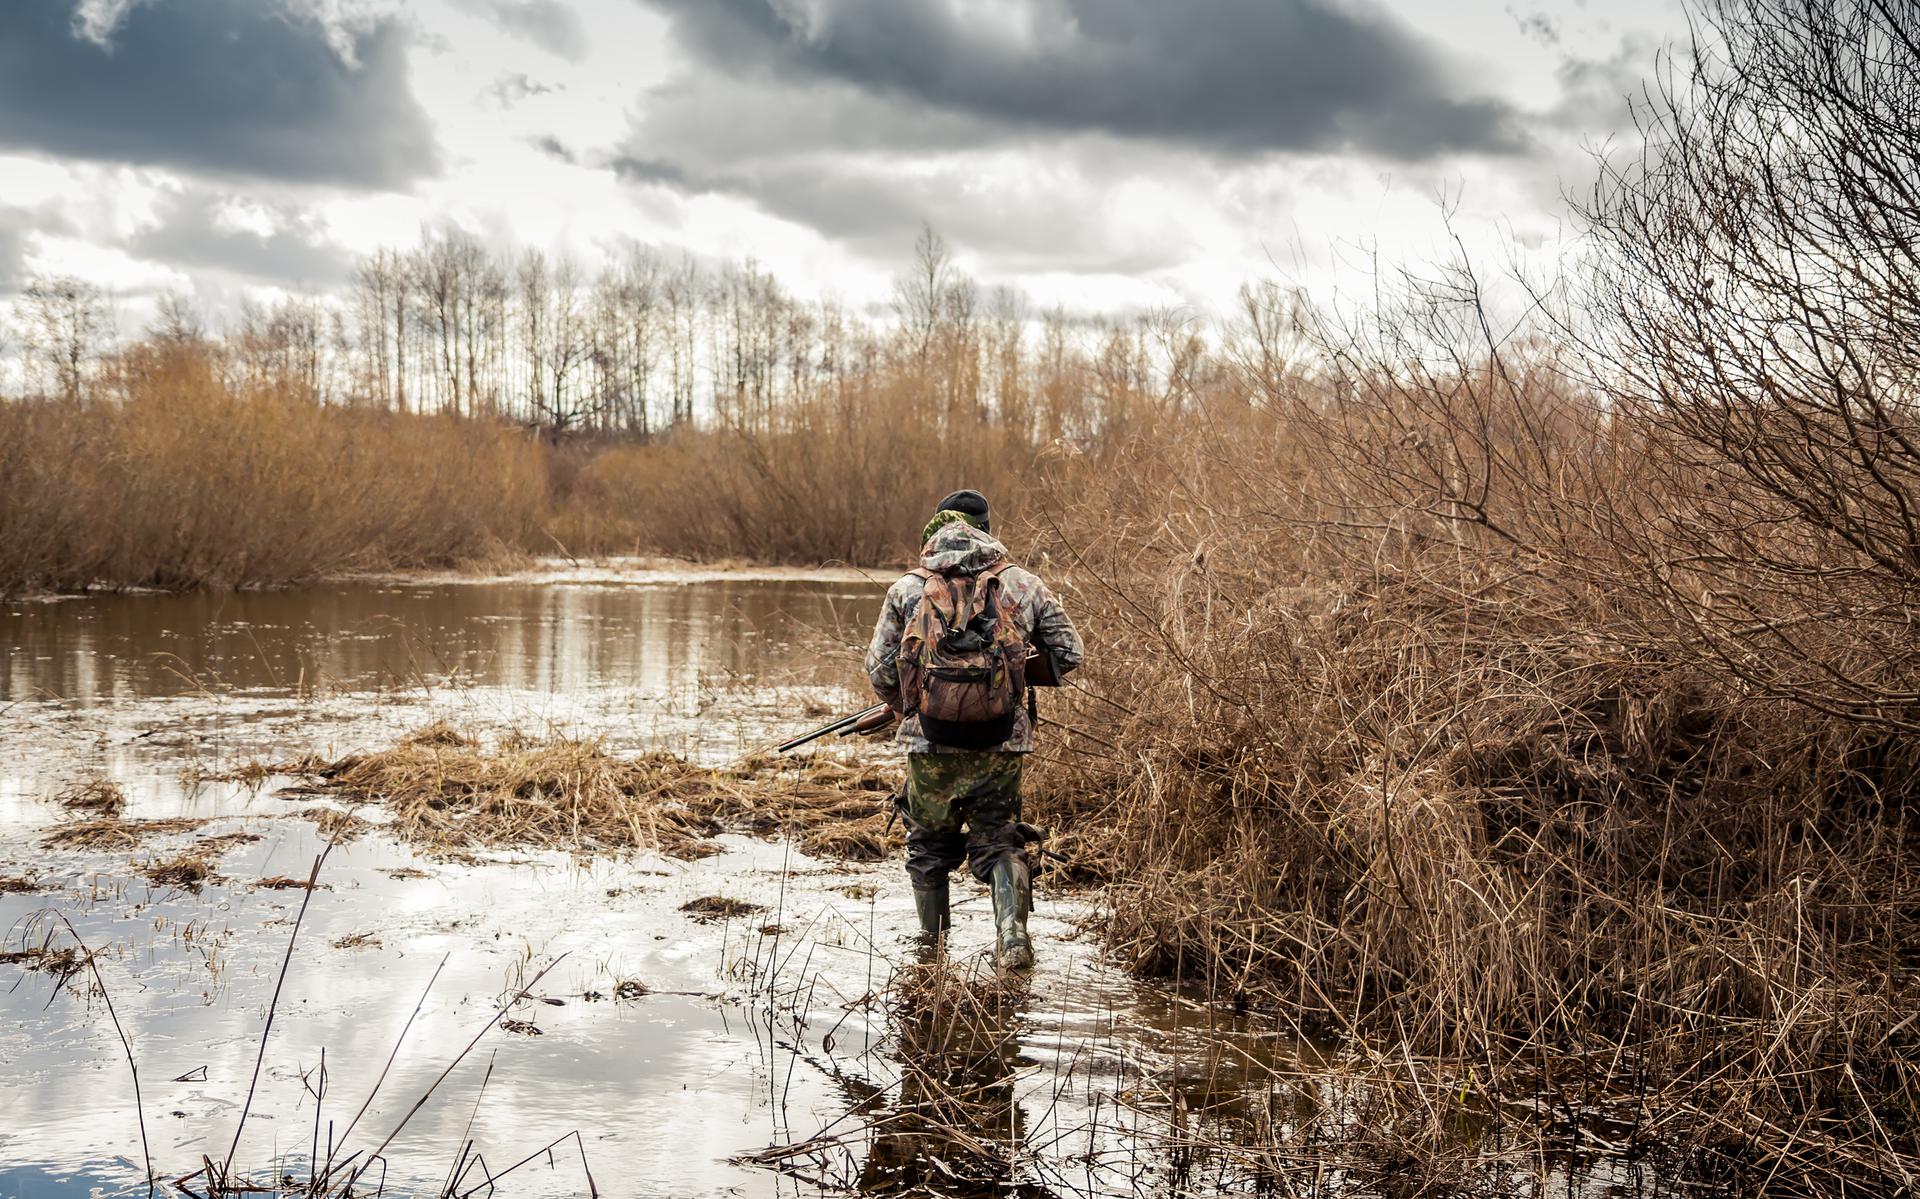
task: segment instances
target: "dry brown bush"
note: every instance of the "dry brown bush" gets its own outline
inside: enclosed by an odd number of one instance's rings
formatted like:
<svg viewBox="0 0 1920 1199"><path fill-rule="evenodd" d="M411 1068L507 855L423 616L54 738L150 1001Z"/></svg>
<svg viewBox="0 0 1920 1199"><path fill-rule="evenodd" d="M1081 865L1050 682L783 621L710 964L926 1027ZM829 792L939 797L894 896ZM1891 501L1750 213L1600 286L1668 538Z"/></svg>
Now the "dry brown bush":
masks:
<svg viewBox="0 0 1920 1199"><path fill-rule="evenodd" d="M1431 307L1410 312L1388 344L1332 334L1286 379L1249 379L1244 402L1222 395L1180 432L1120 444L1037 497L1032 535L1060 563L1093 648L1039 782L1045 817L1111 880L1113 944L1141 968L1203 981L1223 997L1269 1006L1302 1026L1433 1056L1390 1063L1432 1086L1570 1095L1623 1112L1635 1152L1679 1151L1692 1166L1787 1193L1920 1172L1920 1039L1907 1015L1920 999L1907 956L1919 937L1905 836L1920 752L1899 730L1828 714L1722 668L1675 613L1667 568L1690 506L1741 502L1706 487L1659 423L1583 392L1546 344L1488 344L1436 355L1448 326ZM1565 1138L1556 1106L1533 1132ZM1437 1141L1451 1107L1425 1108Z"/></svg>
<svg viewBox="0 0 1920 1199"><path fill-rule="evenodd" d="M776 563L895 562L910 554L932 502L961 485L985 488L1012 508L1034 455L1026 439L979 414L929 421L910 378L884 373L782 410L764 424L681 430L655 441L552 440L495 420L320 406L292 391L238 389L224 377L215 348L149 343L128 349L89 399L0 402L0 591L138 586L178 588L283 584L335 572L485 563L524 554L654 553L703 559L745 558Z"/></svg>
<svg viewBox="0 0 1920 1199"><path fill-rule="evenodd" d="M738 426L681 431L654 442L611 449L586 462L561 505L555 531L562 542L601 550L654 552L707 560L742 556L765 562L812 564L836 560L864 565L900 561L918 545L920 529L938 498L961 487L982 488L1007 507L1016 507L1035 456L1024 437L983 417L949 420L930 409L909 376L883 374L781 410L772 429Z"/></svg>
<svg viewBox="0 0 1920 1199"><path fill-rule="evenodd" d="M326 408L274 393L236 391L221 379L207 351L146 346L128 354L109 384L87 401L28 400L0 406L0 589L144 585L170 588L283 582L338 570L444 564L496 554L501 546L531 545L546 499L545 461L539 447L511 427L445 418Z"/></svg>

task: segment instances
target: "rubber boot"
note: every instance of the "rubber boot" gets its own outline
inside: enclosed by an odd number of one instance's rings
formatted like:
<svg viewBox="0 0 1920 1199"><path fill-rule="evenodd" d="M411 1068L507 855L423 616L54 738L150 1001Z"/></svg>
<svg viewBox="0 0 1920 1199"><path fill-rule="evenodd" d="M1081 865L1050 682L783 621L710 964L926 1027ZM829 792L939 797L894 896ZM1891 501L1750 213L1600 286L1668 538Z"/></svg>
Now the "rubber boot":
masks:
<svg viewBox="0 0 1920 1199"><path fill-rule="evenodd" d="M930 887L924 888L917 886L913 888L914 902L922 933L931 941L950 927L949 884L944 879Z"/></svg>
<svg viewBox="0 0 1920 1199"><path fill-rule="evenodd" d="M1033 954L1026 924L1031 905L1031 878L1028 864L1023 859L1008 857L994 864L990 881L990 888L996 931L996 961L1005 970L1027 970L1033 966Z"/></svg>

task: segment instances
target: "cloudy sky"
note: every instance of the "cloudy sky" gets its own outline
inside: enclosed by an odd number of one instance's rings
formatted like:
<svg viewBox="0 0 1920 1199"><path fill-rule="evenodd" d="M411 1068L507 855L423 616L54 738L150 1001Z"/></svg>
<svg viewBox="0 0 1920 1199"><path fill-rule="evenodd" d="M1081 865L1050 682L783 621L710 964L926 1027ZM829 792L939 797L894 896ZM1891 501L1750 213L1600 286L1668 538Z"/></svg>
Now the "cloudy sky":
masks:
<svg viewBox="0 0 1920 1199"><path fill-rule="evenodd" d="M73 273L113 288L126 319L161 290L191 290L215 314L243 297L338 288L359 253L415 242L424 226L463 225L506 251L533 245L590 261L628 238L714 258L753 256L797 291L863 305L883 300L923 221L933 224L984 282L1018 286L1036 303L1096 310L1172 303L1218 308L1245 278L1278 274L1318 287L1339 284L1356 261L1414 262L1445 252L1440 196L1457 205L1456 225L1482 255L1511 244L1550 254L1566 232L1562 196L1591 177L1590 152L1627 126L1625 101L1685 20L1668 0L461 0L5 0L0 5L0 297L37 273Z"/></svg>

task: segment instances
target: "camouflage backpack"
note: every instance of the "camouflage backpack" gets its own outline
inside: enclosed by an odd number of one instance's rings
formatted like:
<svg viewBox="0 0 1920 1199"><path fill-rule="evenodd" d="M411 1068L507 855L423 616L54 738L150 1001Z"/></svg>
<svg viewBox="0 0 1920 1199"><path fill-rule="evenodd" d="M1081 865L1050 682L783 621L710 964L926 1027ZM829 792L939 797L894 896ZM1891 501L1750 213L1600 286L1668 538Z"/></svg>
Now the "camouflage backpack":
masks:
<svg viewBox="0 0 1920 1199"><path fill-rule="evenodd" d="M902 695L907 715L919 715L923 734L933 743L959 749L986 749L1009 739L1025 689L1026 641L1020 626L1018 605L998 576L1007 564L1002 561L974 575L946 575L923 569L911 572L924 580L923 594L903 630L899 659Z"/></svg>

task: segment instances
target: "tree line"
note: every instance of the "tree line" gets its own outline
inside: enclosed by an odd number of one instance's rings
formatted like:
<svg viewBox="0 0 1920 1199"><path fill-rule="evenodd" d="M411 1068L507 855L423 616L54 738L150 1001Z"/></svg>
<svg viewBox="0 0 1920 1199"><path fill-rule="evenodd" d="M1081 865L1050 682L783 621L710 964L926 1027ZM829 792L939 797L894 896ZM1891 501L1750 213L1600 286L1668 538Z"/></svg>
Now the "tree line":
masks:
<svg viewBox="0 0 1920 1199"><path fill-rule="evenodd" d="M710 424L767 431L809 403L839 395L880 369L917 380L929 415L945 423L986 421L1038 442L1087 437L1140 409L1190 401L1200 378L1219 367L1194 315L1172 309L1089 319L1058 308L1037 312L1012 289L984 288L958 266L940 235L924 229L888 304L857 311L836 301L798 298L752 259L715 265L639 243L623 246L594 267L532 248L506 256L463 229L430 230L412 249L384 249L358 260L343 292L243 303L216 335L189 295L163 294L138 346L193 347L216 355L229 384L334 405L507 420L545 429L645 437L683 426ZM64 276L31 279L13 306L13 333L29 394L80 400L125 356L109 295L92 283ZM1245 296L1242 338L1258 349L1278 292L1252 288Z"/></svg>

